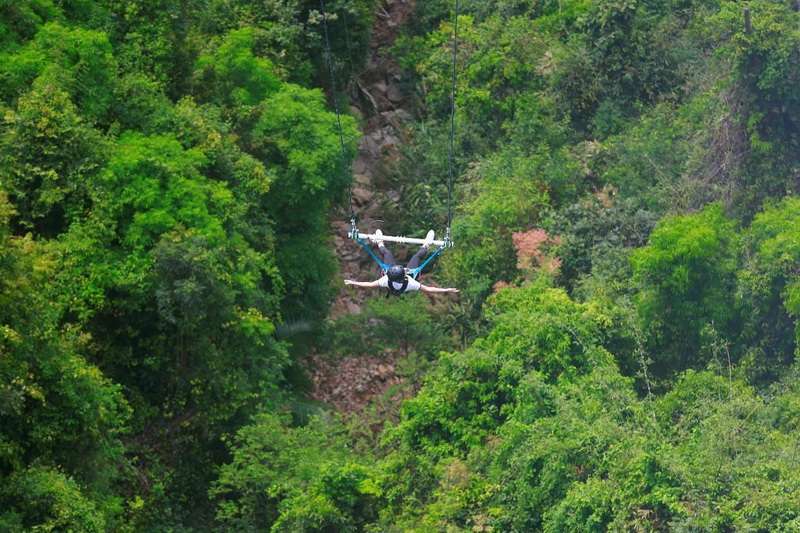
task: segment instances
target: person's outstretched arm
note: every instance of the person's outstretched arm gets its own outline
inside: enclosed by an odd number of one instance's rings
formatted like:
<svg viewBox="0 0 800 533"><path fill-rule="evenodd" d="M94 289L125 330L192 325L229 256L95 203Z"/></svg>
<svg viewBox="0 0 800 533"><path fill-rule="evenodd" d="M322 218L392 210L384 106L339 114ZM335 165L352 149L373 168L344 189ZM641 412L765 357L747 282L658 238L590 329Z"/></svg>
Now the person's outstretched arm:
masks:
<svg viewBox="0 0 800 533"><path fill-rule="evenodd" d="M379 287L379 280L375 280L371 282L361 282L350 280L344 280L345 285L361 287L368 288L372 288Z"/></svg>
<svg viewBox="0 0 800 533"><path fill-rule="evenodd" d="M455 288L444 288L429 286L420 283L420 291L428 293L458 293L459 290Z"/></svg>

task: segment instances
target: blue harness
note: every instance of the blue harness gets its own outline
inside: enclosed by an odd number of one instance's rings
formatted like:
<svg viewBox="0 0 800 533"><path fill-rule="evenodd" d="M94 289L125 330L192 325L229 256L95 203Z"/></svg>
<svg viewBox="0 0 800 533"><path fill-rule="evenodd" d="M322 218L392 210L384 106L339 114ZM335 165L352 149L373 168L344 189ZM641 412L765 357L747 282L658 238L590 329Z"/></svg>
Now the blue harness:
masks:
<svg viewBox="0 0 800 533"><path fill-rule="evenodd" d="M446 246L442 245L431 254L417 267L408 270L407 273L410 277L416 280L419 275L427 265L437 257L445 250ZM380 267L384 274L388 271L391 266L382 261L374 252L369 244L361 238L356 237L355 240L372 258Z"/></svg>

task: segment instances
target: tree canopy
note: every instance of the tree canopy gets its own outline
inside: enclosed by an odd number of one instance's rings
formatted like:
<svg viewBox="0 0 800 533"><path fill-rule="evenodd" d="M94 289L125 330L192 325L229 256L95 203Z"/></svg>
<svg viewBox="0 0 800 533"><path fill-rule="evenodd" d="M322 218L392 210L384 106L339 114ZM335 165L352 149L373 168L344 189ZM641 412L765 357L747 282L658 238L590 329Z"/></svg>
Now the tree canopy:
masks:
<svg viewBox="0 0 800 533"><path fill-rule="evenodd" d="M454 2L329 0L326 8L307 0L0 0L0 531L168 531L381 532L480 531L800 531L800 150L800 8L794 0L461 0L456 65L453 61ZM460 298L360 299L342 287L339 269L354 258L331 237L350 187L377 125L392 122L397 139L371 186L386 194L382 223L399 234L446 226L452 67L456 66L453 247L424 275L461 288ZM344 413L311 398L317 367L368 360L393 378L377 398L343 372L336 385L356 389L366 408ZM377 84L404 93L377 105L369 89Z"/></svg>

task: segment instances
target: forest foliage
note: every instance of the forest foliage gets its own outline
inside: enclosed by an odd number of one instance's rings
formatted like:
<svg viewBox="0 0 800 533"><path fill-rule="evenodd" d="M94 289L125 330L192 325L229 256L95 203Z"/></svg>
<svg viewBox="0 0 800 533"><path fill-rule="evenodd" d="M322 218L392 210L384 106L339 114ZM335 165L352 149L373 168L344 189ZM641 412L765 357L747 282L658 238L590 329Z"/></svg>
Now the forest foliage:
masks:
<svg viewBox="0 0 800 533"><path fill-rule="evenodd" d="M197 11L184 2L57 2L33 0L0 3L0 84L2 91L0 138L2 312L0 439L0 529L96 531L208 527L214 514L207 491L227 453L221 440L257 413L282 406L290 389L285 376L292 362L286 344L276 339L275 326L296 315L324 317L333 290L334 256L327 242L327 215L349 184L348 164L358 135L354 119L342 117L346 154L341 153L337 121L315 79L321 47L319 12L305 2L209 2ZM365 39L370 2L341 2L335 10L349 14L355 37Z"/></svg>
<svg viewBox="0 0 800 533"><path fill-rule="evenodd" d="M460 301L371 300L359 314L326 320L338 283L328 224L349 185L359 126L349 114L342 115L343 154L331 98L343 98L327 79L321 24L329 23L334 70L341 81L358 74L378 6L371 0L330 0L326 17L308 0L88 1L0 0L0 529L6 531L797 531L800 527L800 373L796 360L800 329L800 96L800 12L790 0L462 0L459 24L454 248L443 255L432 276L462 289ZM453 3L432 0L417 3L414 17L392 49L415 107L407 144L391 178L402 194L403 216L388 212L387 222L402 232L445 223ZM300 369L309 348L334 357L402 353L408 398L377 420L367 413L347 419L307 400ZM278 335L278 329L301 320L312 323L316 342Z"/></svg>

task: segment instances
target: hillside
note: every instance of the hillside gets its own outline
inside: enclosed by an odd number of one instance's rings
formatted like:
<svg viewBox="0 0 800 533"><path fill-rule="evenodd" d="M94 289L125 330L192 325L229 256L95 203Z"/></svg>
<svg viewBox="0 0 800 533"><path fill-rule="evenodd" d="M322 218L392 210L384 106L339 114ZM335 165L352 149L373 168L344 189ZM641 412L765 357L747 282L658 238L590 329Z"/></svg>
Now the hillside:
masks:
<svg viewBox="0 0 800 533"><path fill-rule="evenodd" d="M424 0L132 0L25 0L0 6L0 531L551 532L574 531L796 531L800 529L800 190L800 4L792 0ZM416 236L447 225L452 47L458 7L453 247L422 278L425 284L459 287L461 294L384 297L385 291L344 287L342 277L367 281L381 275L365 254L344 237L351 189L362 228Z"/></svg>

